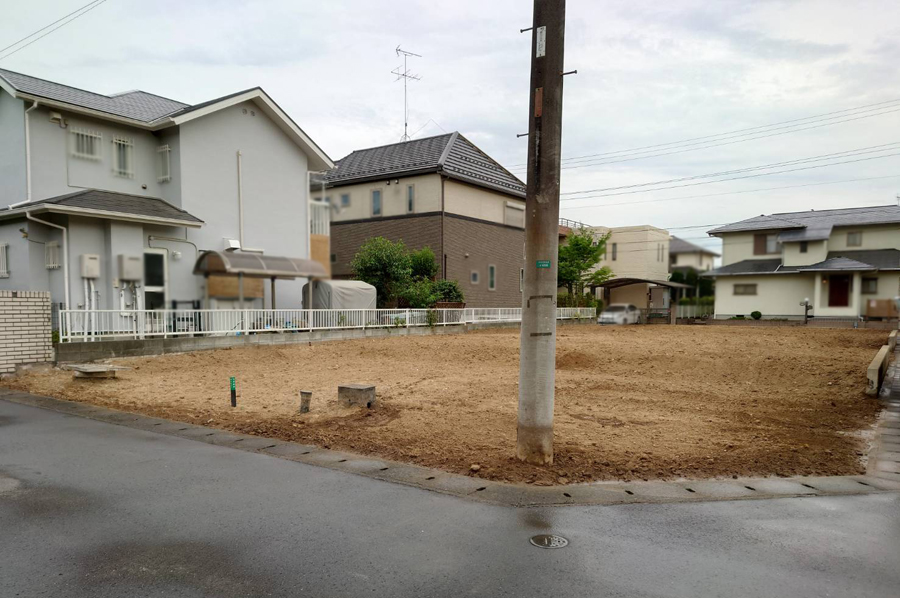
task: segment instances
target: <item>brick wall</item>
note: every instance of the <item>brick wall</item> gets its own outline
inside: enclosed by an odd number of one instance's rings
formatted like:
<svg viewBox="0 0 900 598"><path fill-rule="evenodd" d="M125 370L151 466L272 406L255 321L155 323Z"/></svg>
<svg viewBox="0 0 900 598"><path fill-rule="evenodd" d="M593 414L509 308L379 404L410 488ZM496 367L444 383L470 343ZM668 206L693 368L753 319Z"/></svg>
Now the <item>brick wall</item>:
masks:
<svg viewBox="0 0 900 598"><path fill-rule="evenodd" d="M444 251L447 256L447 278L457 280L465 295L467 307L522 307L522 297L519 284L520 271L524 263L524 230L503 225L446 214L444 227L445 243ZM488 270L489 265L496 266L496 290L489 290ZM473 270L479 273L479 281L476 285L471 282L471 274Z"/></svg>
<svg viewBox="0 0 900 598"><path fill-rule="evenodd" d="M52 361L51 322L51 301L49 292L23 291L0 291L0 373L15 373L16 365Z"/></svg>
<svg viewBox="0 0 900 598"><path fill-rule="evenodd" d="M332 264L332 275L336 278L348 278L351 273L349 264L360 248L367 239L381 236L395 242L402 240L409 249L417 250L427 246L431 248L439 260L441 249L441 220L439 212L426 214L346 222L331 222L331 251L335 256L336 262Z"/></svg>

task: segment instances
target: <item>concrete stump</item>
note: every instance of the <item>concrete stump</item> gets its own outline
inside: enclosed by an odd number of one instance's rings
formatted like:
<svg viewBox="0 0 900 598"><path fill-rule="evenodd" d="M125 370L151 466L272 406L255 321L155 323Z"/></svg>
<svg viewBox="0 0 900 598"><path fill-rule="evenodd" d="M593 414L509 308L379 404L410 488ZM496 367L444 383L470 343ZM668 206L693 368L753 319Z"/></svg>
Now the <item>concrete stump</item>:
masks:
<svg viewBox="0 0 900 598"><path fill-rule="evenodd" d="M311 401L312 393L311 391L300 391L300 404L299 413L308 413L310 410L310 405Z"/></svg>
<svg viewBox="0 0 900 598"><path fill-rule="evenodd" d="M368 408L375 404L376 397L374 385L356 384L338 385L338 398L341 405L345 407L356 406L364 406Z"/></svg>

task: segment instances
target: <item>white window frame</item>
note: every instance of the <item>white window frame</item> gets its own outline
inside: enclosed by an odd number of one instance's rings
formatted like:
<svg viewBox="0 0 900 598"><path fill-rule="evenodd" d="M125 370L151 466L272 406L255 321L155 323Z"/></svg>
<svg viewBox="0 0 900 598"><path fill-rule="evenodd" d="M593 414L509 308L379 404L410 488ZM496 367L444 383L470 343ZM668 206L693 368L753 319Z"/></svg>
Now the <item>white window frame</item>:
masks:
<svg viewBox="0 0 900 598"><path fill-rule="evenodd" d="M488 264L488 291L496 291L496 266L493 264Z"/></svg>
<svg viewBox="0 0 900 598"><path fill-rule="evenodd" d="M520 268L519 277L519 292L522 293L524 289L524 268Z"/></svg>
<svg viewBox="0 0 900 598"><path fill-rule="evenodd" d="M351 203L351 195L348 193L343 193L345 194L340 194L340 206L341 208L350 207ZM345 203L344 198L346 198L346 202Z"/></svg>
<svg viewBox="0 0 900 598"><path fill-rule="evenodd" d="M70 127L71 151L71 155L76 158L94 161L100 161L102 158L102 133L86 129ZM88 146L94 153L89 153L80 150L88 149Z"/></svg>
<svg viewBox="0 0 900 598"><path fill-rule="evenodd" d="M170 145L166 144L157 147L157 182L162 183L171 182L171 150Z"/></svg>
<svg viewBox="0 0 900 598"><path fill-rule="evenodd" d="M120 136L114 136L112 140L113 160L112 159L113 166L112 170L114 175L118 177L133 179L135 174L134 171L134 143L133 139ZM120 164L121 156L119 152L120 147L124 147L124 153L126 164Z"/></svg>
<svg viewBox="0 0 900 598"><path fill-rule="evenodd" d="M415 212L415 184L408 184L406 191L406 213L411 214Z"/></svg>
<svg viewBox="0 0 900 598"><path fill-rule="evenodd" d="M861 294L871 295L874 294L878 294L878 284L879 280L878 277L863 277L861 280ZM872 286L871 290L867 290L867 283L874 283Z"/></svg>
<svg viewBox="0 0 900 598"><path fill-rule="evenodd" d="M144 248L143 255L152 254L158 254L162 255L163 271L163 286L157 286L144 285L140 292L146 293L149 292L162 293L164 297L163 309L167 308L169 300L169 293L168 284L169 280L168 265L168 253L166 249L158 248ZM146 308L146 295L143 304Z"/></svg>
<svg viewBox="0 0 900 598"><path fill-rule="evenodd" d="M611 260L612 261L617 261L617 243L612 243Z"/></svg>
<svg viewBox="0 0 900 598"><path fill-rule="evenodd" d="M384 210L384 195L382 189L378 188L379 189L371 189L371 195L370 209L372 217L379 217L383 216ZM375 211L375 196L376 192L378 194L379 202L379 209L377 213Z"/></svg>
<svg viewBox="0 0 900 598"><path fill-rule="evenodd" d="M60 269L59 254L59 243L55 241L51 241L46 243L45 244L45 268L49 270Z"/></svg>
<svg viewBox="0 0 900 598"><path fill-rule="evenodd" d="M480 280L480 275L478 270L472 270L470 274L470 284L476 285L479 284Z"/></svg>
<svg viewBox="0 0 900 598"><path fill-rule="evenodd" d="M863 243L863 235L862 231L851 231L847 233L847 247L861 247ZM858 239L858 243L851 243L851 239L855 234Z"/></svg>
<svg viewBox="0 0 900 598"><path fill-rule="evenodd" d="M9 247L8 243L0 243L0 278L9 278L10 276L8 255L9 251Z"/></svg>
<svg viewBox="0 0 900 598"><path fill-rule="evenodd" d="M781 253L782 249L781 244L778 240L778 234L767 234L766 237L766 255L772 255Z"/></svg>
<svg viewBox="0 0 900 598"><path fill-rule="evenodd" d="M758 288L757 283L738 283L733 285L733 295L738 296L756 296L758 292ZM740 287L745 291L753 291L751 292L738 292L738 287Z"/></svg>

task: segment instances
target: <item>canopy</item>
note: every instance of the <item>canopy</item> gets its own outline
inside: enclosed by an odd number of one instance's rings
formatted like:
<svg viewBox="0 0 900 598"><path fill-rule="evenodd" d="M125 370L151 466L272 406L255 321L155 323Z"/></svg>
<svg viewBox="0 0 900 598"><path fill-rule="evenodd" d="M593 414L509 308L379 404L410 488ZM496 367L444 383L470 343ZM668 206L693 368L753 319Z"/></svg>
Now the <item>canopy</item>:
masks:
<svg viewBox="0 0 900 598"><path fill-rule="evenodd" d="M311 308L315 309L376 309L377 293L375 287L365 282L352 280L315 280L313 285ZM302 295L309 298L309 282L303 286Z"/></svg>
<svg viewBox="0 0 900 598"><path fill-rule="evenodd" d="M609 288L612 289L637 284L652 284L660 286L679 289L690 289L695 288L690 285L676 282L635 278L613 278L604 282L593 286Z"/></svg>
<svg viewBox="0 0 900 598"><path fill-rule="evenodd" d="M197 259L193 273L199 275L229 275L233 276L242 275L246 277L273 279L294 279L299 277L312 278L327 278L327 273L321 264L313 260L265 255L256 253L236 252L203 251Z"/></svg>

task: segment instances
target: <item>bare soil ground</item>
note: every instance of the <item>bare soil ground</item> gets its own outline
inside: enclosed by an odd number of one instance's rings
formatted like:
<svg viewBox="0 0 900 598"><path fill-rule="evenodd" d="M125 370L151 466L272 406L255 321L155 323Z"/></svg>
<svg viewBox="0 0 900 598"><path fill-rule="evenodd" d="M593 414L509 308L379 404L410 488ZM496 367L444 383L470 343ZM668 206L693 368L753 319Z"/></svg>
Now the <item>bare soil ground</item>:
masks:
<svg viewBox="0 0 900 598"><path fill-rule="evenodd" d="M384 457L492 479L547 485L618 479L652 479L763 475L836 475L862 473L861 458L867 449L861 434L875 422L879 403L865 396L865 368L884 339L884 331L680 326L637 326L627 327L565 326L558 330L555 465L543 468L518 462L515 453L519 330L498 330L456 335L372 339L304 345L234 349L115 361L133 369L119 372L119 379L99 381L74 380L70 371L31 372L11 382L12 386L30 392L242 432ZM356 382L377 384L378 404L372 408L341 408L337 402L337 385ZM299 389L313 390L312 413L297 414ZM237 377L238 408L230 408L229 379Z"/></svg>

